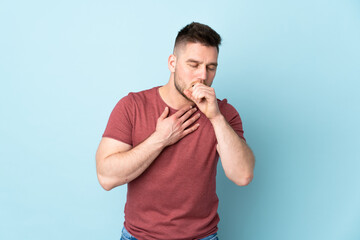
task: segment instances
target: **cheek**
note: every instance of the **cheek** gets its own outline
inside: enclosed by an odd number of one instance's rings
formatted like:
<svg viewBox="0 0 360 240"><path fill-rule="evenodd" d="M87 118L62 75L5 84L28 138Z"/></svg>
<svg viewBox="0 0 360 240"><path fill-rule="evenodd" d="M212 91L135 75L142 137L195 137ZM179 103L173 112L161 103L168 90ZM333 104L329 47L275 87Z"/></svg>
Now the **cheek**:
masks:
<svg viewBox="0 0 360 240"><path fill-rule="evenodd" d="M209 76L211 76L212 80L215 76L216 74L216 71L210 71Z"/></svg>
<svg viewBox="0 0 360 240"><path fill-rule="evenodd" d="M183 70L181 73L181 77L183 80L185 84L190 84L196 77L196 75L191 71L187 70Z"/></svg>
<svg viewBox="0 0 360 240"><path fill-rule="evenodd" d="M184 66L178 65L175 70L176 70L177 74L182 77L182 78L187 76L189 75L189 71L188 69L183 67Z"/></svg>
<svg viewBox="0 0 360 240"><path fill-rule="evenodd" d="M207 81L208 84L206 85L211 86L215 76L215 72L211 72L213 73L209 73Z"/></svg>
<svg viewBox="0 0 360 240"><path fill-rule="evenodd" d="M189 77L193 76L194 74L192 70L187 68L184 68L183 72L184 76Z"/></svg>

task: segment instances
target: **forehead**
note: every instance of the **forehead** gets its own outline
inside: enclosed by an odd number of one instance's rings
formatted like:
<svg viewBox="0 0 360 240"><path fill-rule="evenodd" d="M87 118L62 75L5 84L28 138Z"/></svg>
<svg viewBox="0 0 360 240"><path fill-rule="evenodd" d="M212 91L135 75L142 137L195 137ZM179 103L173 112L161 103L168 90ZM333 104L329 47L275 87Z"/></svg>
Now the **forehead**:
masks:
<svg viewBox="0 0 360 240"><path fill-rule="evenodd" d="M212 46L206 46L200 43L193 43L189 42L189 43L184 44L178 49L180 50L179 55L186 60L187 59L191 58L195 59L211 61L212 62L217 61L218 53L217 48Z"/></svg>

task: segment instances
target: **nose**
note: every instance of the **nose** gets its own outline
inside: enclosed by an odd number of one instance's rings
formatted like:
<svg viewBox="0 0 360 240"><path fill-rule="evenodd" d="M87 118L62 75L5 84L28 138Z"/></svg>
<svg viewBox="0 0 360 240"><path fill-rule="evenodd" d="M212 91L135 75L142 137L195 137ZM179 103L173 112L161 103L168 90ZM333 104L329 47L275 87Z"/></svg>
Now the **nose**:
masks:
<svg viewBox="0 0 360 240"><path fill-rule="evenodd" d="M199 69L198 78L199 81L204 84L206 79L207 79L207 71L206 67L206 66Z"/></svg>

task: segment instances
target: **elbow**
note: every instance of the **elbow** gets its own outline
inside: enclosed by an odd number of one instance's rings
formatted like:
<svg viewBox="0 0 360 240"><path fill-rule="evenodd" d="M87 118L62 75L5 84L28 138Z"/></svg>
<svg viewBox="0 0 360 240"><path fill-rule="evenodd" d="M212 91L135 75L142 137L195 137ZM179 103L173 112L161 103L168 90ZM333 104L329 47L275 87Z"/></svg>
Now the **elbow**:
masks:
<svg viewBox="0 0 360 240"><path fill-rule="evenodd" d="M114 188L110 185L102 183L100 183L100 184L104 190L109 191L113 189Z"/></svg>
<svg viewBox="0 0 360 240"><path fill-rule="evenodd" d="M110 182L105 180L102 176L98 174L98 180L101 186L104 190L109 191L112 189L113 189L113 187Z"/></svg>
<svg viewBox="0 0 360 240"><path fill-rule="evenodd" d="M126 179L125 181L120 181L116 179L111 178L100 175L102 174L97 174L98 178L98 180L101 186L104 190L109 191L118 186L120 186L125 184L127 183Z"/></svg>
<svg viewBox="0 0 360 240"><path fill-rule="evenodd" d="M240 172L230 171L225 171L225 174L229 180L230 180L238 186L246 186L250 184L253 179L254 176L253 171Z"/></svg>
<svg viewBox="0 0 360 240"><path fill-rule="evenodd" d="M99 174L97 175L98 179L98 180L101 186L104 190L109 191L113 189L115 187L111 181L107 178Z"/></svg>
<svg viewBox="0 0 360 240"><path fill-rule="evenodd" d="M250 184L253 179L253 174L247 174L249 175L239 177L233 180L234 183L239 186L246 186Z"/></svg>

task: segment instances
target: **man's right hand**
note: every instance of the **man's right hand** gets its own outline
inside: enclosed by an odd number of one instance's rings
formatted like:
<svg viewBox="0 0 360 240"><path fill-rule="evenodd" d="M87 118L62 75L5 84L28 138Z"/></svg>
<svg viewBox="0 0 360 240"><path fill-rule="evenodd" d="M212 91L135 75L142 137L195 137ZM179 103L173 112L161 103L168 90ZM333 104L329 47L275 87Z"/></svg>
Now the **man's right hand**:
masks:
<svg viewBox="0 0 360 240"><path fill-rule="evenodd" d="M199 119L200 113L193 115L197 110L197 109L191 106L186 106L179 110L174 114L172 116L168 117L169 112L169 108L167 106L164 111L158 119L157 121L156 130L154 134L167 146L174 144L187 135L195 131L199 126L199 124L192 125L195 121Z"/></svg>
<svg viewBox="0 0 360 240"><path fill-rule="evenodd" d="M165 147L175 143L198 128L199 124L191 125L200 117L199 113L194 115L196 108L191 108L188 106L181 109L171 116L168 117L169 112L169 108L167 107L158 119L155 132L148 138L137 146L133 147L130 145L111 138L103 137L101 141L96 155L97 167L97 172L100 184L104 189L109 190L117 186L119 186L129 182L136 178L144 172L158 156Z"/></svg>

